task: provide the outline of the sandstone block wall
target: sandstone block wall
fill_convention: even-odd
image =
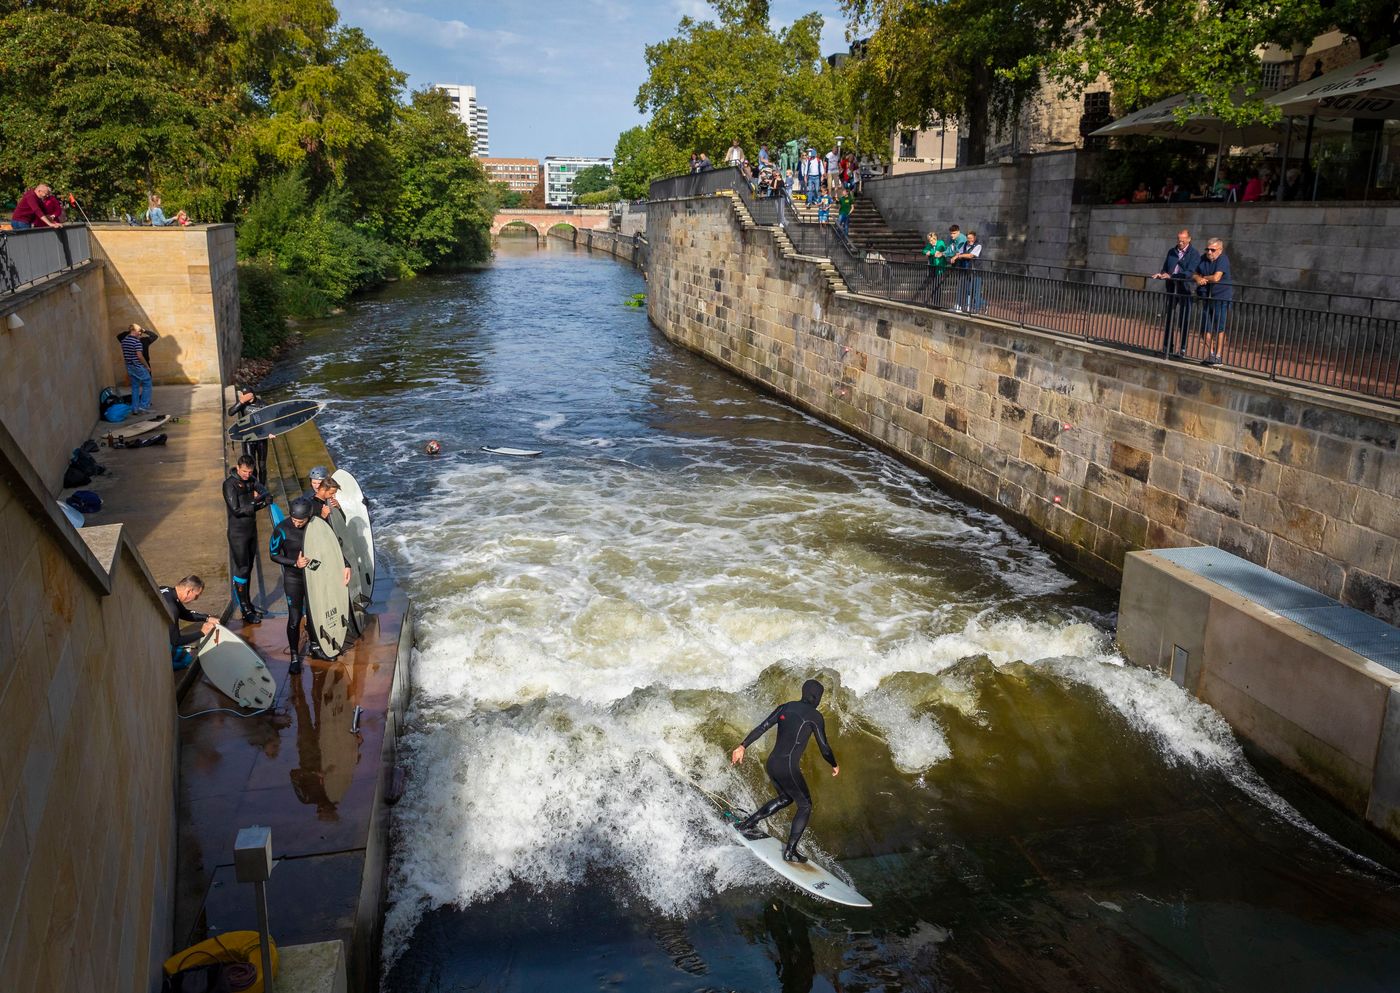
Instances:
[[[108,262],[107,301],[112,381],[125,382],[124,368],[112,334],[129,323],[140,323],[163,336],[151,349],[151,361],[156,383],[227,383],[241,351],[234,226],[222,224],[187,227],[149,228],[102,225],[92,227],[93,253]]]
[[[1400,615],[1400,411],[1286,387],[1224,371],[1189,367],[1050,335],[853,295],[837,287],[816,263],[787,256],[771,230],[742,223],[729,197],[661,201],[649,205],[649,314],[659,329],[673,340],[899,456],[962,495],[990,505],[1094,576],[1116,582],[1128,550],[1189,544],[1215,544],[1393,623]]]
[[[0,572],[0,972],[5,990],[103,990],[144,993],[157,985],[160,964],[170,952],[174,861],[175,706],[164,610],[139,554],[118,525],[73,531],[62,519],[33,470],[20,468],[10,433],[0,430],[0,524],[6,565]]]
[[[96,262],[64,276],[0,301],[0,318],[15,312],[24,322],[24,327],[10,331],[0,319],[0,423],[7,425],[50,493],[58,493],[72,449],[87,437],[98,416],[97,398],[102,386],[113,384],[108,347],[116,348],[115,340],[102,341],[110,324],[107,312],[103,266]],[[119,380],[125,390],[125,373]]]

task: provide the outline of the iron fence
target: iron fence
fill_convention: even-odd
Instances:
[[[90,260],[91,254],[89,231],[86,225],[66,225],[60,229],[43,228],[15,231],[0,231],[0,294],[12,293],[39,280],[72,268]]]
[[[726,168],[653,182],[652,199],[710,195],[727,190],[736,190],[756,223],[781,227],[799,254],[829,259],[850,291],[929,308],[982,315],[1024,327],[1122,348],[1191,360],[1206,359],[1201,331],[1223,322],[1225,344],[1220,350],[1225,366],[1263,376],[1389,400],[1400,399],[1400,301],[1251,286],[1236,286],[1234,301],[1173,296],[1142,274],[1100,272],[1046,264],[982,261],[975,268],[934,271],[920,255],[893,257],[860,251],[836,225],[806,222],[787,197],[758,198],[736,168]],[[1174,337],[1166,340],[1169,321]]]

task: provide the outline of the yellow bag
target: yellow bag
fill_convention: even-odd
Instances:
[[[164,970],[167,976],[172,976],[183,970],[214,964],[248,963],[256,971],[256,981],[242,993],[263,993],[264,988],[259,931],[244,930],[228,932],[211,938],[185,949],[166,960]],[[274,980],[279,972],[279,956],[275,941],[270,940],[270,957]]]

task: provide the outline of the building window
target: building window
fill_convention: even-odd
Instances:
[[[899,137],[899,158],[906,159],[914,158],[916,153],[915,142],[915,132],[912,130],[901,130]]]
[[[1110,114],[1110,94],[1107,90],[1098,92],[1089,92],[1084,94],[1084,116],[1093,119],[1107,119]]]
[[[1288,63],[1280,61],[1262,63],[1261,70],[1261,85],[1264,90],[1276,91],[1283,88],[1285,81],[1285,69]]]

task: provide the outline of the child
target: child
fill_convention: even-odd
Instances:
[[[829,223],[830,209],[832,201],[828,192],[823,188],[816,202],[818,210],[818,223],[824,224]]]

